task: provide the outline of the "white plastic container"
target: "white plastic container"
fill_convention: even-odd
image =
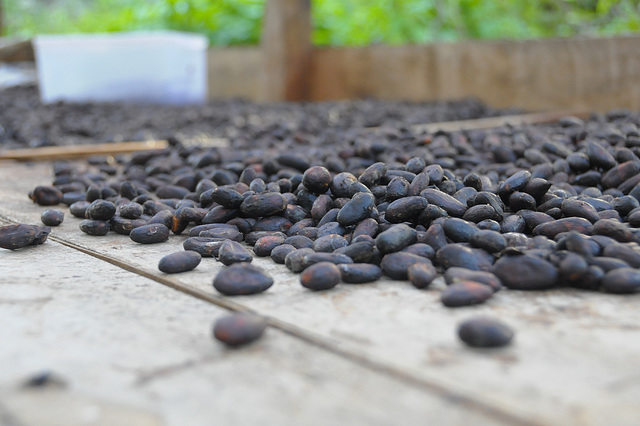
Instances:
[[[173,32],[142,33],[129,33],[40,36],[35,38],[34,43],[40,93],[43,102],[48,103],[60,100],[81,102],[90,101],[124,101],[169,104],[202,104],[207,98],[207,64],[206,55],[208,40],[202,35]]]

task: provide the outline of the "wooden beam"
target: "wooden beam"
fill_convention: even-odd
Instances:
[[[309,92],[309,74],[312,50],[311,37],[311,11],[310,0],[268,0],[265,11],[261,43],[263,51],[263,96],[266,101],[294,101],[307,99]]]

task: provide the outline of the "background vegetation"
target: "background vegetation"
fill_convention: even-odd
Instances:
[[[320,45],[365,45],[374,43],[397,44],[470,39],[518,39],[594,35],[611,35],[640,31],[640,0],[404,0],[312,0],[314,29],[313,42]],[[4,35],[30,36],[47,33],[98,32],[169,29],[204,33],[214,45],[255,44],[259,42],[261,22],[265,0],[2,0],[3,4],[5,19]]]

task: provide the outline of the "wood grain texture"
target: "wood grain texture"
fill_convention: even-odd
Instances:
[[[262,82],[262,68],[263,60],[262,50],[258,47],[226,47],[224,48],[209,48],[208,53],[208,87],[210,99],[241,97],[251,100],[258,100],[262,98],[263,87]]]
[[[0,37],[0,62],[8,62],[31,61],[35,60],[34,52],[31,40],[27,40],[10,37]]]
[[[52,232],[52,238],[92,256],[144,276],[221,307],[255,312],[268,318],[273,328],[315,346],[317,353],[329,353],[403,383],[406,389],[417,388],[444,401],[455,402],[454,413],[462,412],[489,418],[488,423],[463,422],[458,424],[605,424],[615,412],[616,425],[635,425],[640,411],[637,402],[640,392],[637,379],[640,313],[637,308],[638,296],[623,296],[560,288],[536,293],[504,289],[486,304],[458,309],[444,308],[438,299],[445,285],[440,276],[427,290],[417,290],[409,283],[385,278],[367,285],[339,285],[330,291],[319,293],[310,292],[300,285],[299,276],[265,258],[255,258],[253,262],[273,276],[275,283],[266,293],[244,297],[225,297],[212,288],[211,279],[224,266],[212,259],[205,259],[199,267],[185,274],[166,276],[157,272],[156,263],[162,256],[180,249],[185,236],[173,235],[167,243],[140,247],[125,236],[111,234],[104,237],[90,237],[79,232],[76,219],[70,217]],[[12,176],[13,180],[0,178],[0,216],[27,223],[36,223],[43,208],[28,202],[24,194],[34,186],[48,182],[50,170],[44,163],[30,166],[9,163],[0,170],[0,176]],[[463,346],[455,336],[456,323],[477,314],[498,317],[516,330],[516,339],[510,347],[498,350],[471,350]],[[437,411],[450,414],[450,407]]]
[[[264,64],[262,77],[263,81],[263,92],[264,100],[275,101],[289,101],[304,100],[308,99],[308,83],[310,62],[312,53],[311,36],[311,11],[310,0],[268,0],[266,6],[261,43]]]
[[[496,107],[518,107],[534,110],[570,108],[598,111],[623,107],[637,110],[640,106],[640,87],[635,83],[640,77],[640,35],[608,38],[562,39],[526,41],[480,41],[392,47],[388,46],[372,46],[356,48],[319,48],[314,50],[310,72],[310,99],[316,101],[359,98],[367,96],[395,100],[447,100],[470,96],[476,97]]]

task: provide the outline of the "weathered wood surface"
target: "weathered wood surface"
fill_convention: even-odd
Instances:
[[[27,40],[10,37],[0,37],[0,62],[34,61],[35,58],[31,40]]]
[[[45,245],[14,252],[0,251],[0,320],[5,326],[0,329],[0,339],[3,343],[0,361],[0,423],[13,419],[18,425],[151,425],[270,424],[290,425],[309,424],[391,424],[401,418],[405,424],[420,424],[426,419],[442,419],[451,424],[462,424],[464,420],[487,422],[489,418],[456,409],[456,403],[444,400],[382,373],[375,372],[274,329],[269,329],[262,341],[241,350],[229,350],[211,339],[211,327],[214,320],[226,312],[221,308],[186,295],[50,240]],[[67,383],[65,388],[26,389],[21,386],[25,379],[44,370],[53,372]]]
[[[78,221],[68,216],[63,225],[52,232],[53,238],[63,243],[217,305],[231,309],[250,310],[269,317],[273,328],[315,346],[315,350],[353,362],[429,394],[458,402],[455,412],[487,416],[491,421],[518,424],[604,424],[615,416],[616,424],[635,424],[639,415],[640,382],[636,377],[640,362],[637,356],[640,345],[640,312],[637,308],[638,296],[625,297],[565,289],[542,292],[503,291],[485,305],[459,309],[445,309],[438,300],[444,284],[440,278],[429,290],[419,291],[406,282],[384,280],[368,285],[342,285],[325,293],[313,293],[302,288],[297,276],[269,260],[256,258],[254,263],[270,271],[276,281],[274,287],[263,294],[247,297],[223,297],[212,288],[211,280],[222,264],[207,258],[195,271],[177,276],[167,276],[156,272],[156,263],[163,255],[180,249],[185,236],[172,236],[169,243],[142,247],[123,236],[91,237],[81,234],[77,228]],[[34,185],[48,182],[47,169],[44,165],[30,167],[8,164],[2,167],[0,215],[18,221],[36,223],[42,208],[29,204],[26,194]],[[516,339],[512,347],[493,351],[479,351],[466,349],[455,337],[455,328],[459,321],[479,313],[500,317],[517,331]],[[9,185],[6,176],[21,176]],[[348,405],[349,398],[334,403]]]
[[[208,90],[210,99],[227,98],[244,98],[254,100],[261,99],[263,91],[262,74],[263,59],[262,50],[258,47],[228,47],[224,48],[209,48],[208,53]]]
[[[359,48],[317,48],[312,56],[310,100],[345,99],[367,96],[399,100],[445,100],[470,96],[474,96],[496,107],[516,106],[535,110],[561,108],[600,110],[625,107],[635,109],[640,108],[640,90],[634,82],[640,77],[640,36],[626,37],[516,41],[477,41],[394,47],[374,46]]]

